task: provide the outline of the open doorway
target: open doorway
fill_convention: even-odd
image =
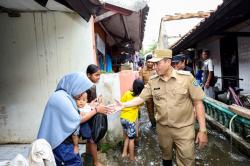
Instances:
[[[237,37],[233,37],[229,36],[230,37],[225,37],[220,40],[220,47],[221,63],[221,67],[222,77],[231,77],[238,78],[239,76],[238,56],[238,48]],[[222,89],[227,89],[229,85],[233,87],[239,86],[239,81],[237,80],[222,80]]]

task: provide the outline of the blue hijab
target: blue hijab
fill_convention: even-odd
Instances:
[[[80,123],[80,117],[77,111],[77,106],[75,101],[73,97],[79,95],[89,89],[93,84],[83,73],[77,72],[79,73],[72,73],[64,76],[60,81],[57,86],[56,90],[49,99],[46,106],[38,134],[38,139],[41,138],[46,139],[50,144],[53,150],[59,145],[76,130]]]

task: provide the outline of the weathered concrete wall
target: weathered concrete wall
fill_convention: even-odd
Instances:
[[[241,86],[239,87],[244,89],[244,93],[246,93],[250,94],[250,79],[249,75],[250,67],[250,37],[239,37],[238,40],[238,51],[239,69],[239,77],[244,79],[243,81],[239,81],[240,85]]]
[[[200,43],[197,48],[200,49],[206,49],[210,50],[211,59],[213,60],[214,66],[214,74],[217,76],[221,76],[221,66],[220,49],[220,43],[219,39],[217,39],[215,40],[204,43],[206,42],[203,43]],[[218,81],[216,84],[217,87],[221,88],[222,86],[221,80],[219,78]]]
[[[115,102],[115,98],[116,100],[120,100],[121,95],[120,90],[120,84],[119,73],[115,73],[113,74],[102,74],[99,82],[97,85],[97,94],[103,96],[103,101],[105,105],[111,104]],[[116,113],[109,115],[108,116],[108,132],[105,139],[103,139],[109,141],[107,142],[112,142],[114,143],[120,139],[118,138],[122,138],[122,128],[120,124],[120,117],[119,119],[120,112],[116,112]]]
[[[250,60],[250,37],[238,37],[238,51],[239,69],[239,77],[244,79],[243,81],[239,81],[240,85],[241,86],[239,87],[244,89],[243,93],[247,93],[250,94],[250,81],[249,74],[250,66],[249,68]],[[250,32],[250,26],[246,26],[239,30],[241,32]]]
[[[54,90],[59,79],[66,73],[74,71],[85,71],[87,65],[94,62],[93,51],[92,28],[91,22],[88,23],[76,14],[70,14],[59,12],[26,12],[21,14],[21,17],[10,17],[5,13],[0,13],[0,32],[1,36],[0,45],[0,134],[0,143],[13,142],[22,143],[31,141],[36,137],[42,116],[44,108],[48,98]]]
[[[104,104],[111,104],[115,102],[115,100],[120,100],[121,97],[124,92],[130,89],[132,89],[132,84],[134,80],[138,77],[138,72],[127,70],[128,71],[123,71],[119,73],[107,74],[102,74],[99,82],[97,85],[97,94],[103,96],[103,100]],[[116,112],[116,113],[108,115],[108,133],[105,140],[109,142],[116,143],[122,140],[123,138],[123,134],[121,125],[120,120],[120,111]]]

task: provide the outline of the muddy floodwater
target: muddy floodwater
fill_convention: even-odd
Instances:
[[[140,123],[140,135],[138,139],[135,147],[136,161],[132,162],[125,158],[121,158],[122,145],[119,145],[115,148],[108,150],[105,158],[107,159],[105,163],[109,166],[154,166],[152,165],[161,166],[161,153],[158,144],[156,133],[154,128],[152,128],[148,119],[147,114],[144,108],[141,112]],[[209,126],[207,126],[208,130],[208,136],[209,142],[207,148],[203,150],[196,149],[195,151],[196,165],[213,166],[245,166],[250,165],[250,158],[240,153],[236,148],[231,145],[230,141],[223,135],[214,130]]]

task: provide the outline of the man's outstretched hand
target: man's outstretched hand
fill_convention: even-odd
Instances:
[[[109,111],[109,114],[115,113],[115,112],[119,111],[124,108],[124,105],[122,104],[123,103],[117,100],[115,100],[115,103],[105,106]]]

